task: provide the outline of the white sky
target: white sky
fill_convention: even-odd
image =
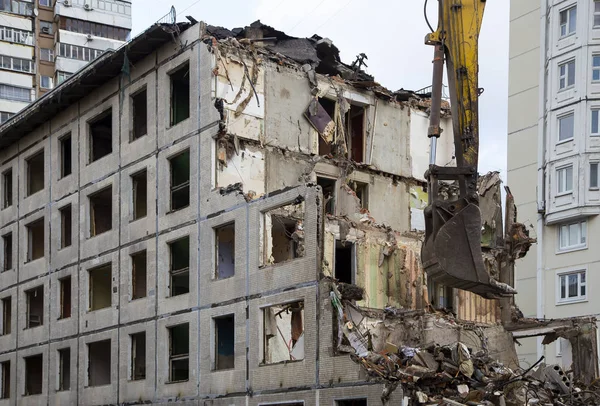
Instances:
[[[378,82],[393,91],[402,88],[414,90],[429,86],[431,82],[431,63],[433,48],[423,44],[425,34],[429,31],[423,16],[423,0],[282,0],[232,0],[222,1],[173,0],[169,2],[158,0],[133,0],[133,35],[138,34],[167,13],[172,3],[176,8],[179,21],[186,21],[184,16],[189,15],[213,25],[218,25],[230,28],[246,26],[258,19],[292,36],[309,37],[316,33],[323,37],[329,37],[339,49],[344,62],[351,63],[359,53],[363,52],[369,57],[367,72],[373,75]],[[505,180],[506,170],[506,158],[509,2],[505,0],[497,0],[487,2],[480,42],[480,69],[479,86],[486,89],[480,100],[480,173],[490,170],[499,170]],[[433,26],[436,22],[437,0],[429,0],[428,14]]]

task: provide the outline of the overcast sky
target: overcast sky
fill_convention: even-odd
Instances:
[[[133,0],[133,35],[138,34],[168,12],[172,3],[176,7],[179,21],[185,21],[185,16],[189,15],[213,25],[219,25],[230,28],[246,26],[258,19],[291,35],[299,37],[309,37],[316,33],[323,37],[329,37],[339,49],[344,62],[351,63],[360,52],[368,56],[368,73],[372,74],[379,83],[393,91],[402,88],[414,90],[429,86],[431,82],[431,71],[432,47],[424,45],[423,41],[428,29],[423,16],[423,0],[275,0],[234,0],[218,1],[174,0],[170,3],[160,0]],[[509,2],[501,0],[487,2],[480,42],[480,69],[479,86],[486,89],[480,100],[480,172],[491,170],[500,170],[505,180],[506,168],[506,154]],[[428,13],[433,26],[436,20],[437,1],[429,0]]]

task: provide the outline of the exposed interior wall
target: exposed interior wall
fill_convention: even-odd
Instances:
[[[304,302],[295,302],[282,305],[272,306],[264,309],[264,332],[263,336],[264,342],[264,349],[263,362],[267,364],[304,359]]]

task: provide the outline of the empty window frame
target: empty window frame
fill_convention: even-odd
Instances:
[[[185,64],[170,74],[171,101],[170,124],[172,127],[190,117],[190,65],[186,62]]]
[[[169,378],[170,382],[187,381],[189,378],[189,324],[185,323],[168,328],[169,336]]]
[[[575,33],[576,29],[577,11],[577,6],[560,11],[559,16],[559,31],[560,37],[564,37],[571,34]]]
[[[575,85],[575,62],[576,61],[572,60],[565,63],[559,65],[559,90],[567,89]]]
[[[89,311],[94,311],[110,307],[112,303],[112,267],[110,263],[93,268],[88,271],[89,279]]]
[[[72,140],[71,133],[59,138],[60,148],[61,169],[60,175],[62,179],[72,173]]]
[[[132,121],[131,125],[132,125],[130,140],[133,141],[147,134],[147,92],[146,87],[133,95],[131,97]]]
[[[335,210],[335,193],[336,181],[337,180],[323,177],[317,177],[317,184],[322,187],[323,197],[323,205],[325,209],[325,213],[333,215]]]
[[[58,381],[58,391],[66,391],[70,390],[71,386],[71,353],[70,348],[64,348],[58,350],[58,366],[59,370]]]
[[[111,384],[111,339],[90,343],[88,343],[88,387],[107,385]]]
[[[368,209],[368,184],[366,183],[355,181],[351,181],[350,184],[351,189],[355,192],[356,196],[360,202],[360,207],[364,209]]]
[[[190,248],[189,236],[187,236],[169,243],[170,263],[170,296],[174,296],[189,293],[189,270],[190,258],[189,254]]]
[[[27,261],[32,261],[43,257],[44,253],[45,229],[44,218],[41,218],[26,225],[28,244]]]
[[[262,229],[262,237],[264,240],[261,246],[262,250],[262,264],[264,265],[283,262],[304,256],[304,232],[303,228],[304,208],[304,202],[299,202],[273,209],[263,214]]]
[[[326,98],[318,98],[317,115],[310,115],[310,111],[306,113],[309,120],[313,126],[319,133],[319,156],[327,155],[332,153],[332,145],[330,141],[335,132],[335,124],[337,121],[335,111],[336,113],[336,102]]]
[[[71,246],[72,242],[72,206],[70,204],[59,209],[60,214],[61,228],[61,234],[60,247],[65,248]]]
[[[594,19],[593,22],[593,27],[595,28],[600,27],[600,0],[594,0],[594,10],[593,15]]]
[[[132,300],[146,297],[147,283],[147,250],[142,250],[131,255],[132,269]]]
[[[559,251],[563,251],[588,247],[587,246],[587,224],[585,220],[566,224],[558,225],[559,243]]]
[[[347,241],[336,241],[335,254],[334,277],[340,282],[351,284],[355,283],[355,275],[356,259],[355,244]]]
[[[13,268],[13,256],[12,251],[13,253],[12,233],[8,233],[2,236],[3,244],[3,266],[2,271],[7,271]]]
[[[215,237],[215,249],[216,253],[215,262],[216,266],[215,273],[215,279],[224,279],[234,276],[235,272],[235,224],[231,223],[226,225],[220,226],[214,229]]]
[[[300,360],[304,359],[304,301],[300,301],[267,307],[263,309],[263,363],[267,364],[287,361]]]
[[[557,194],[564,194],[571,193],[573,189],[573,166],[569,165],[556,170],[557,182]]]
[[[558,302],[569,302],[586,300],[587,295],[586,270],[573,272],[558,274]]]
[[[26,160],[27,180],[27,196],[33,195],[35,193],[44,189],[44,175],[45,171],[44,164],[44,154],[43,150],[30,157]]]
[[[2,173],[2,198],[3,196],[2,203],[2,208],[6,208],[12,206],[13,198],[13,173],[11,168]]]
[[[214,368],[215,370],[234,369],[235,329],[235,320],[234,315],[227,315],[225,316],[217,317],[213,319],[214,325],[214,334],[215,350]]]
[[[598,109],[592,109],[591,112],[591,124],[590,135],[593,136],[600,136],[599,115],[600,110]]]
[[[89,162],[91,163],[98,160],[103,157],[112,153],[112,110],[107,110],[88,123],[89,133]]]
[[[103,233],[112,229],[112,185],[111,185],[103,189],[94,193],[89,196],[90,210],[90,236],[92,237]]]
[[[145,379],[146,375],[146,332],[138,332],[140,333],[130,334],[131,344],[131,380],[141,380]]]
[[[365,115],[366,109],[362,106],[350,105],[350,109],[346,112],[345,121],[347,127],[346,134],[350,144],[349,147],[349,158],[356,162],[364,162],[365,138]]]
[[[27,328],[31,328],[43,325],[44,313],[44,289],[43,285],[34,288],[29,290],[25,292],[26,298],[27,311],[26,315],[27,317],[26,324]]]
[[[429,280],[428,283],[428,289],[430,301],[431,305],[436,309],[447,309],[445,310],[453,309],[454,295],[453,288],[445,286],[443,284]]]
[[[32,395],[41,394],[43,385],[43,355],[41,354],[27,357],[24,358],[25,364],[25,396]]]
[[[187,150],[169,159],[170,169],[170,189],[171,211],[175,211],[183,208],[189,206],[190,200],[190,155],[189,150]]]
[[[147,213],[147,170],[142,171],[138,172],[131,176],[132,184],[132,194],[133,200],[132,204],[133,210],[133,220],[135,220],[146,217]]]
[[[2,307],[1,312],[2,310],[2,318],[1,320],[2,324],[0,327],[0,335],[7,335],[11,334],[12,328],[12,298],[13,297],[9,296],[2,299],[0,303]]]
[[[338,400],[335,402],[335,406],[366,406],[368,405],[367,400],[366,398],[362,398],[360,399],[350,399]]]
[[[590,167],[589,188],[592,190],[597,190],[599,187],[599,166],[600,166],[599,162],[590,162]]]
[[[11,390],[10,383],[11,385],[10,366],[10,361],[4,361],[0,363],[0,386],[1,384],[0,391],[0,399],[9,399]]]
[[[72,285],[71,280],[71,276],[68,276],[59,280],[60,298],[60,310],[59,319],[63,319],[71,317],[72,301],[72,291],[71,289]]]

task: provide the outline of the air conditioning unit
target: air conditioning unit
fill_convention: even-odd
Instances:
[[[41,29],[42,33],[46,34],[50,34],[50,29],[47,27],[42,27]]]
[[[94,40],[93,39],[93,38],[92,34],[87,34],[86,36],[88,41]]]
[[[92,8],[90,4],[85,4],[84,7],[85,10],[90,11],[92,10]]]
[[[64,6],[69,7],[71,6],[71,4],[69,0],[64,0],[63,3]]]

